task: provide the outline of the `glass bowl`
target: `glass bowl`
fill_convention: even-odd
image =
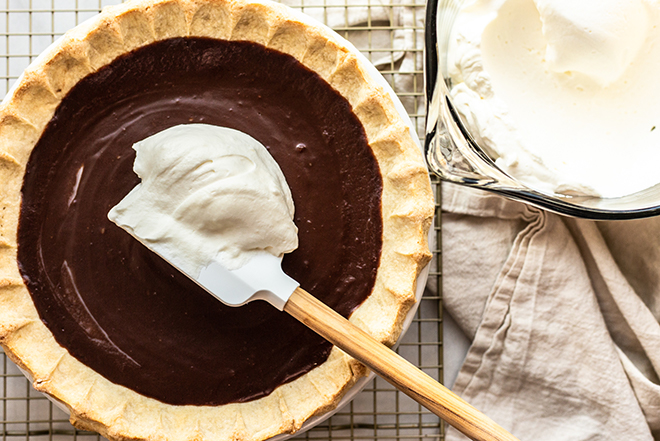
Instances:
[[[447,74],[448,60],[447,53],[453,25],[463,2],[459,0],[428,0],[426,12],[425,47],[425,78],[427,113],[425,145],[426,157],[431,170],[445,181],[489,191],[557,213],[580,218],[600,220],[634,219],[660,215],[660,184],[630,195],[613,198],[604,198],[592,196],[576,196],[546,193],[530,188],[502,170],[476,141],[454,108],[449,91],[452,87],[451,80]]]

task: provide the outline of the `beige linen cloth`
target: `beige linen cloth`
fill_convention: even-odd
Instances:
[[[660,440],[660,258],[660,217],[638,221],[596,222],[572,219],[549,213],[481,191],[443,183],[442,203],[443,293],[446,308],[473,343],[452,389],[509,430],[522,441],[566,440]],[[450,429],[446,440],[453,441],[466,438]]]

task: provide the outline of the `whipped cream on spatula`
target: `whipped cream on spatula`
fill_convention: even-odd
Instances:
[[[257,254],[267,252],[279,257],[298,248],[298,230],[293,221],[294,205],[289,187],[279,166],[261,143],[245,133],[227,128],[202,124],[189,124],[172,127],[136,143],[133,147],[137,153],[133,169],[142,181],[108,213],[109,219],[138,238],[159,254],[167,256],[176,266],[193,276],[199,275],[200,271],[214,261],[229,269],[238,269]]]

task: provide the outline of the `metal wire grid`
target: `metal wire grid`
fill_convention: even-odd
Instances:
[[[421,136],[424,118],[422,67],[423,0],[369,0],[347,3],[351,0],[281,0],[286,3],[325,22],[350,41],[374,63],[399,95]],[[427,439],[443,441],[445,428],[438,418],[381,379],[376,378],[348,405],[325,422],[297,437],[306,440],[412,440]],[[4,0],[4,7],[0,6],[0,96],[4,95],[29,63],[62,33],[99,12],[103,7],[121,2],[121,0]],[[69,424],[67,415],[40,393],[35,391],[19,370],[0,349],[0,441],[37,440],[69,441],[80,438],[85,440],[102,439],[98,434],[77,430]],[[438,239],[429,277],[431,290],[427,290],[412,325],[398,347],[398,352],[440,382],[443,378],[440,217],[440,212],[436,205],[435,225],[430,233]],[[406,42],[405,57],[399,43],[402,39]],[[354,11],[361,11],[357,20],[350,18]],[[401,12],[406,9],[406,19],[401,20]],[[434,183],[437,192],[440,186]]]

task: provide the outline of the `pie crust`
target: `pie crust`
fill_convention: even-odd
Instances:
[[[353,48],[329,29],[280,4],[253,0],[136,0],[105,9],[101,14],[69,31],[29,65],[0,106],[0,343],[9,357],[32,378],[34,386],[70,410],[71,422],[78,428],[96,431],[111,439],[202,440],[206,439],[261,440],[280,434],[296,432],[308,418],[332,410],[347,390],[368,370],[337,348],[333,348],[327,362],[255,401],[217,406],[172,406],[112,383],[76,359],[60,346],[40,319],[17,265],[17,232],[21,201],[21,185],[30,154],[63,97],[78,81],[123,54],[153,42],[175,37],[191,36],[250,41],[287,53],[315,72],[348,100],[365,131],[383,177],[382,199],[383,241],[380,263],[373,292],[349,319],[386,345],[392,345],[400,334],[404,317],[415,301],[416,278],[431,257],[426,240],[435,206],[423,157],[389,95],[374,81]]]

